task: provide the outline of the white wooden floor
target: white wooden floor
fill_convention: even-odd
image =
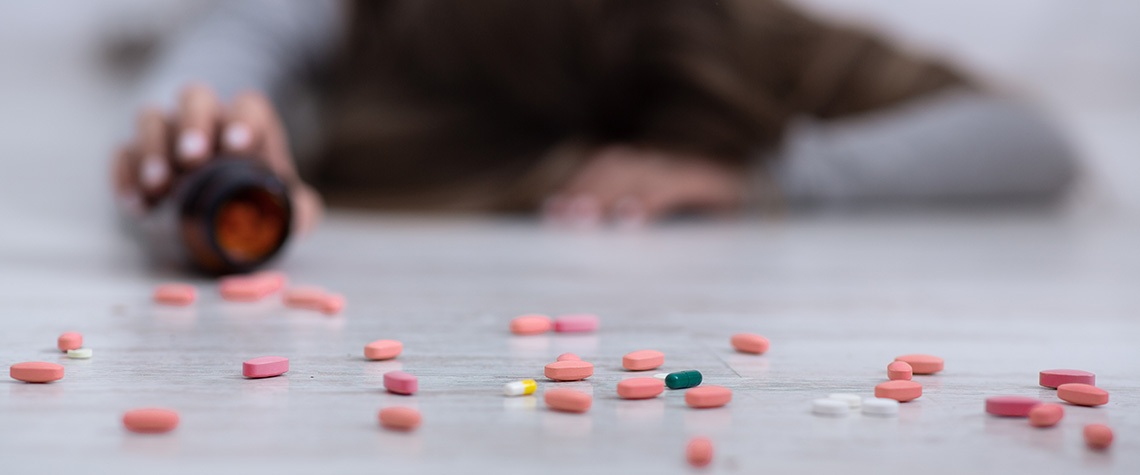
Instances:
[[[239,304],[221,302],[211,281],[199,280],[202,298],[192,310],[157,308],[148,301],[154,284],[177,275],[146,269],[133,247],[108,226],[85,227],[45,220],[31,230],[0,235],[0,366],[37,359],[66,365],[66,378],[46,386],[0,381],[0,473],[602,473],[685,473],[684,445],[692,435],[710,436],[717,450],[711,473],[1133,473],[1140,464],[1140,291],[1137,221],[999,214],[984,216],[801,218],[780,222],[676,224],[643,233],[558,233],[526,221],[486,219],[418,219],[340,214],[279,264],[296,282],[323,285],[348,295],[348,310],[338,318],[282,309],[277,303]],[[899,418],[823,418],[810,414],[811,399],[842,391],[870,395],[893,356],[916,351],[944,356],[946,371],[922,378],[925,396],[903,406]],[[984,397],[1012,393],[1054,400],[1054,392],[1035,385],[1039,369],[1075,368],[1093,371],[1113,399],[1103,408],[1066,407],[1066,417],[1055,429],[1031,429],[1024,419],[991,418],[983,413]],[[666,370],[700,369],[707,382],[733,388],[735,398],[727,407],[702,411],[685,407],[681,390],[647,401],[617,400],[614,384],[627,376],[619,360],[628,351],[651,348],[666,352]],[[503,398],[503,382],[541,377],[543,365],[569,350],[596,364],[596,376],[579,383],[540,382],[540,388],[573,387],[594,393],[594,407],[584,415],[552,413],[536,398]],[[525,313],[595,312],[603,319],[597,335],[515,337],[506,332],[510,317]],[[139,406],[164,406],[180,410],[183,423],[174,433],[156,436],[127,433],[120,423],[122,411]],[[388,433],[375,422],[378,408],[407,404],[422,411],[425,424],[413,434]],[[292,370],[282,378],[241,379],[241,361],[261,355],[289,356]],[[745,331],[767,335],[773,348],[764,356],[736,355],[727,344],[730,334]],[[403,340],[406,351],[394,362],[367,362],[362,357],[363,344],[382,337]],[[384,393],[380,376],[396,368],[419,376],[421,390],[411,398]],[[66,360],[53,346],[64,331],[81,331],[96,355],[90,360]],[[1081,427],[1093,422],[1113,426],[1117,442],[1106,452],[1090,452],[1081,441]]]

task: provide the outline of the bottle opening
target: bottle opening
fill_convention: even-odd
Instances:
[[[249,262],[260,261],[276,251],[287,235],[289,223],[288,208],[278,197],[261,187],[249,187],[236,191],[217,207],[214,217],[214,238],[219,248],[233,262]]]

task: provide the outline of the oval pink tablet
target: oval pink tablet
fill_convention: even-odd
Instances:
[[[1050,403],[1035,406],[1029,410],[1028,415],[1030,425],[1036,427],[1050,427],[1055,425],[1063,418],[1064,410],[1062,406],[1058,404]]]
[[[10,377],[17,380],[32,383],[45,383],[55,381],[63,378],[64,374],[64,367],[58,364],[46,362],[25,362],[15,364],[10,367]]]
[[[1101,450],[1108,448],[1111,444],[1113,440],[1113,432],[1108,426],[1099,424],[1091,424],[1085,426],[1083,430],[1083,436],[1087,445],[1091,448]]]
[[[551,363],[545,366],[544,373],[547,378],[558,381],[576,381],[588,378],[593,375],[594,368],[591,363],[583,361],[568,360]]]
[[[298,286],[287,289],[282,296],[282,302],[286,307],[310,310],[318,310],[321,308],[327,293],[323,288],[312,286]]]
[[[270,293],[279,291],[284,288],[288,281],[286,274],[278,271],[261,271],[253,274],[250,277],[261,280]]]
[[[345,305],[345,299],[343,295],[337,294],[327,294],[321,302],[319,310],[326,315],[335,315],[340,313],[343,309]]]
[[[222,297],[227,301],[242,302],[251,302],[260,300],[274,292],[273,283],[272,281],[256,277],[255,276],[232,276],[223,278],[220,283],[219,290]]]
[[[366,345],[364,349],[364,354],[366,358],[373,360],[385,360],[397,357],[402,351],[402,342],[394,340],[376,340]]]
[[[406,407],[388,407],[379,411],[378,418],[381,426],[391,430],[408,431],[414,430],[420,426],[422,419],[420,412],[415,409]]]
[[[894,361],[902,361],[908,363],[912,368],[912,372],[917,375],[928,374],[933,374],[943,370],[944,366],[944,360],[936,356],[921,354],[909,354],[896,357]]]
[[[529,314],[514,318],[510,323],[510,330],[513,334],[520,335],[533,335],[545,333],[551,330],[553,326],[550,318],[544,315],[534,314]]]
[[[921,397],[922,393],[922,385],[914,381],[900,380],[896,380],[878,384],[874,390],[875,397],[880,398],[894,399],[900,402],[907,402]]]
[[[187,306],[192,304],[196,299],[196,288],[188,284],[176,283],[167,283],[158,286],[155,290],[153,297],[154,301],[159,304],[175,306]]]
[[[592,404],[592,395],[580,391],[568,389],[551,389],[544,392],[544,400],[547,406],[553,409],[566,412],[581,413],[588,411]]]
[[[694,437],[688,444],[686,448],[686,459],[691,466],[699,468],[704,467],[710,464],[712,460],[714,451],[712,443],[709,439],[702,437]]]
[[[769,350],[769,340],[761,335],[746,333],[740,333],[732,336],[730,342],[734,349],[739,352],[753,354],[762,354]]]
[[[732,391],[728,388],[715,385],[706,385],[686,390],[685,401],[690,407],[697,408],[712,408],[724,406],[731,401],[732,395]]]
[[[1077,383],[1066,383],[1057,387],[1057,396],[1064,401],[1077,405],[1088,406],[1097,406],[1109,403],[1109,393],[1102,389],[1087,384]]]
[[[556,359],[556,361],[579,361],[582,359],[578,355],[571,353],[564,353],[559,355]]]
[[[652,370],[663,365],[665,357],[662,352],[654,350],[639,350],[624,355],[622,361],[623,367],[629,370],[636,371]]]
[[[1042,404],[1042,402],[1036,398],[1019,396],[996,396],[985,399],[985,412],[998,416],[1015,417],[1024,417],[1028,416],[1031,409]]]
[[[266,356],[256,358],[243,362],[243,375],[248,378],[263,378],[277,376],[286,373],[289,369],[289,362],[287,358],[278,356]]]
[[[1062,384],[1073,383],[1081,383],[1095,386],[1095,374],[1086,371],[1065,369],[1055,369],[1053,370],[1047,370],[1039,372],[1039,384],[1042,386],[1055,389]]]
[[[911,380],[913,372],[912,367],[907,363],[903,361],[894,361],[888,365],[887,370],[888,380]]]
[[[407,395],[411,395],[418,391],[418,378],[411,374],[401,371],[391,371],[383,374],[383,383],[385,388],[392,393]]]
[[[128,430],[138,433],[163,433],[168,432],[176,428],[180,421],[179,414],[175,411],[167,409],[157,408],[144,408],[142,409],[137,409],[126,412],[123,417],[123,424]]]
[[[599,319],[596,315],[590,314],[568,314],[557,317],[554,321],[554,331],[559,332],[592,332],[597,330],[600,326]]]
[[[624,399],[646,399],[655,397],[664,391],[664,381],[656,378],[648,377],[640,377],[636,378],[631,378],[620,381],[617,385],[617,394]]]
[[[68,350],[72,350],[82,348],[83,344],[83,334],[76,332],[66,332],[59,336],[57,340],[57,346],[61,351],[65,352]]]

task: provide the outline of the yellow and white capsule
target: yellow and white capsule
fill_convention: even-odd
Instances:
[[[507,383],[503,386],[503,391],[506,396],[520,396],[533,394],[537,388],[537,383],[533,380],[521,380],[523,381],[518,381]]]

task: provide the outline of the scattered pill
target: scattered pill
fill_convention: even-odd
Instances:
[[[1039,372],[1039,384],[1042,386],[1055,389],[1062,384],[1073,383],[1081,383],[1095,386],[1095,374],[1086,371],[1066,369],[1055,369],[1053,370],[1047,370]]]
[[[406,407],[388,407],[379,411],[378,418],[382,427],[393,430],[404,431],[412,431],[419,427],[422,421],[422,417],[419,411],[415,409]]]
[[[888,365],[887,370],[888,380],[912,380],[913,371],[912,366],[908,363],[904,361],[894,361]]]
[[[364,349],[364,353],[365,357],[371,360],[385,360],[394,358],[401,354],[403,345],[400,341],[392,340],[385,340],[383,339],[374,341],[366,345]]]
[[[730,341],[735,350],[739,352],[754,354],[762,354],[769,350],[769,340],[760,335],[745,333],[740,333],[732,336]]]
[[[570,314],[560,316],[554,319],[554,331],[559,332],[591,332],[596,331],[599,327],[599,319],[596,315],[590,314]]]
[[[506,383],[503,388],[503,391],[506,396],[517,396],[533,394],[537,388],[537,383],[533,380],[522,380]]]
[[[732,391],[728,388],[715,385],[706,385],[686,390],[685,397],[686,402],[690,407],[699,408],[712,408],[724,406],[731,401],[732,395]]]
[[[156,303],[174,306],[187,306],[192,304],[196,299],[196,288],[188,284],[174,283],[167,283],[158,286],[154,292],[153,298]]]
[[[846,416],[850,410],[849,404],[845,401],[829,398],[819,398],[812,401],[812,412],[817,415],[836,416]]]
[[[286,274],[278,271],[260,271],[251,275],[252,278],[259,279],[263,282],[267,290],[271,293],[282,290],[286,285],[288,281]]]
[[[559,355],[556,359],[556,361],[579,361],[582,359],[578,355],[571,353],[564,353]]]
[[[909,354],[896,357],[894,361],[902,361],[908,363],[912,368],[912,372],[917,375],[932,374],[942,371],[944,367],[944,363],[943,359],[936,356],[921,354]]]
[[[622,366],[628,370],[635,371],[642,371],[655,369],[664,364],[664,353],[654,350],[639,350],[624,355],[622,359]]]
[[[867,415],[889,417],[897,415],[899,411],[899,402],[893,399],[883,398],[867,398],[862,401],[862,414]]]
[[[321,303],[319,310],[322,313],[326,315],[335,315],[340,313],[343,309],[345,305],[345,299],[343,295],[339,294],[327,294]]]
[[[66,352],[68,350],[81,348],[83,343],[83,334],[76,332],[66,332],[59,336],[57,341],[57,345],[60,351]]]
[[[533,335],[545,333],[554,328],[550,318],[544,315],[531,314],[517,317],[512,320],[510,324],[510,331],[517,335]]]
[[[286,307],[311,310],[319,310],[326,296],[327,291],[321,287],[309,286],[298,286],[286,289],[282,296],[282,302]]]
[[[220,282],[219,289],[222,298],[228,301],[241,302],[252,302],[261,300],[275,291],[274,287],[275,283],[271,280],[260,278],[250,275],[224,277]]]
[[[264,378],[276,376],[286,373],[289,369],[289,362],[287,358],[278,356],[266,356],[256,358],[243,362],[243,375],[248,378]]]
[[[383,385],[389,391],[396,394],[411,395],[418,391],[418,378],[411,374],[401,371],[391,371],[383,374]]]
[[[10,367],[10,377],[17,380],[32,383],[46,383],[62,379],[64,375],[64,367],[58,364],[46,362],[24,362],[15,364]]]
[[[876,386],[874,391],[875,397],[893,399],[900,402],[907,402],[921,397],[922,393],[922,385],[913,381],[897,380],[880,383]]]
[[[985,399],[985,412],[998,416],[1015,417],[1024,417],[1028,416],[1031,409],[1042,404],[1040,400],[1035,398],[1019,396],[996,396]]]
[[[691,466],[699,468],[704,467],[710,464],[713,458],[714,450],[712,443],[709,439],[702,437],[695,437],[686,445],[686,457],[687,461]]]
[[[1028,416],[1030,425],[1036,427],[1050,427],[1055,425],[1063,418],[1064,410],[1060,404],[1051,403],[1038,405],[1030,409]]]
[[[123,423],[126,429],[138,433],[148,433],[152,434],[169,432],[177,427],[180,421],[179,414],[175,411],[167,409],[157,408],[145,408],[141,409],[137,409],[126,412],[123,417]]]
[[[1077,405],[1086,406],[1097,406],[1109,403],[1109,393],[1105,390],[1087,384],[1077,383],[1066,383],[1057,387],[1057,396],[1064,401]]]
[[[1099,424],[1089,424],[1084,427],[1083,434],[1086,444],[1091,448],[1100,450],[1107,449],[1111,444],[1114,438],[1112,430],[1107,426]]]
[[[67,357],[74,359],[88,359],[92,357],[93,351],[89,348],[78,348],[80,349],[67,350]]]
[[[547,378],[558,381],[576,381],[585,379],[593,375],[594,366],[590,363],[581,361],[568,360],[551,363],[545,366],[544,373]]]
[[[666,386],[671,389],[682,389],[694,387],[701,384],[703,377],[699,371],[695,370],[686,370],[667,374],[664,378]]]
[[[649,377],[636,377],[620,381],[617,385],[617,394],[624,399],[646,399],[656,397],[664,391],[665,384],[661,380]]]
[[[848,393],[833,393],[829,394],[828,398],[845,402],[852,409],[858,409],[861,405],[862,399],[859,395]]]
[[[566,412],[583,413],[589,410],[592,404],[592,396],[584,392],[568,389],[552,389],[544,391],[544,399],[547,406],[553,409]]]

